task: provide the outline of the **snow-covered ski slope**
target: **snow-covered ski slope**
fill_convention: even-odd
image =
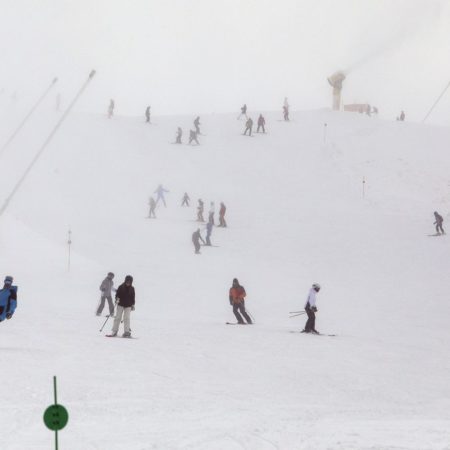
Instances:
[[[19,286],[19,305],[13,320],[0,323],[1,382],[0,423],[8,425],[0,441],[0,450],[40,450],[51,448],[53,436],[43,425],[42,412],[52,401],[52,375],[59,376],[59,402],[69,408],[69,424],[60,434],[60,447],[66,450],[148,450],[152,449],[233,450],[450,449],[449,270],[450,237],[427,237],[433,233],[433,211],[438,210],[449,224],[450,129],[380,120],[356,115],[317,111],[292,113],[292,123],[281,122],[279,113],[266,113],[268,135],[242,136],[244,125],[234,114],[202,116],[200,147],[172,145],[177,126],[183,127],[185,141],[194,117],[155,117],[151,126],[141,118],[75,114],[69,117],[0,220],[0,277],[11,273]],[[134,276],[137,299],[130,326],[137,340],[107,339],[99,331],[105,317],[95,317],[100,283],[108,271],[114,271],[116,287],[128,273]],[[44,113],[30,123],[1,157],[0,195],[2,202],[58,118]],[[202,255],[195,255],[191,241],[198,197],[205,202],[205,217],[211,201],[226,203],[228,229],[213,229],[213,248],[202,248]],[[337,337],[302,335],[304,317],[288,319],[288,311],[301,310],[312,282],[323,285],[318,300],[317,330]],[[257,323],[253,326],[226,326],[225,321],[234,321],[227,292],[235,276],[247,288],[247,306]],[[148,198],[161,182],[169,191],[166,208],[158,204],[156,220],[146,219]],[[5,140],[21,117],[4,111],[1,138]],[[67,271],[67,230],[73,231],[71,271]],[[191,208],[179,207],[185,190],[192,199]],[[362,198],[362,179],[367,180]]]

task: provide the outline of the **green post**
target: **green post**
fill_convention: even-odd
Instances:
[[[43,417],[45,425],[51,430],[55,432],[55,450],[58,450],[58,431],[64,428],[68,421],[68,413],[65,407],[57,403],[57,387],[56,376],[53,377],[54,395],[54,404],[49,406],[45,411]]]

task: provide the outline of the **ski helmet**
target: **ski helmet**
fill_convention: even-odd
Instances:
[[[133,277],[131,275],[127,275],[125,278],[125,283],[129,282],[131,284],[133,281]]]
[[[313,289],[319,289],[320,291],[321,286],[319,285],[321,284],[315,283],[312,285]]]
[[[13,277],[11,276],[6,276],[4,280],[4,284],[12,284],[13,281]]]

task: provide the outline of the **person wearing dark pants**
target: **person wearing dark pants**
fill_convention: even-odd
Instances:
[[[105,300],[108,301],[110,317],[114,316],[114,305],[112,299],[112,292],[115,291],[113,279],[114,279],[114,273],[109,272],[106,277],[102,282],[100,286],[101,296],[100,303],[96,313],[97,316],[100,316],[102,312],[105,305]]]
[[[248,324],[252,324],[252,320],[245,310],[245,302],[246,292],[243,286],[239,285],[238,279],[234,278],[232,284],[232,286],[229,291],[229,299],[230,303],[233,307],[233,312],[237,320],[238,324],[245,324],[243,317],[244,317]]]
[[[305,305],[305,309],[308,319],[302,332],[306,333],[310,333],[319,334],[319,333],[315,328],[315,313],[317,312],[316,301],[316,296],[320,289],[320,284],[314,283],[311,288]]]
[[[200,254],[200,240],[204,245],[205,243],[200,233],[200,229],[197,229],[192,235],[192,240],[195,250],[195,254]]]
[[[445,234],[445,233],[442,226],[443,221],[443,217],[435,211],[434,214],[435,220],[434,224],[436,225],[436,233],[439,234]]]

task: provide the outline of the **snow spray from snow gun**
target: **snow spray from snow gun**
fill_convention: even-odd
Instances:
[[[4,213],[8,206],[11,200],[19,189],[21,185],[28,175],[31,170],[50,142],[61,125],[65,120],[75,104],[78,100],[95,74],[95,70],[92,70],[89,75],[88,79],[84,83],[77,94],[63,114],[58,122],[27,168],[22,176],[19,180],[10,194],[6,199],[3,205],[0,210],[0,216]]]
[[[45,91],[34,105],[29,112],[16,129],[13,133],[1,148],[0,151],[0,156],[4,151],[9,145],[20,131],[25,124],[37,108],[45,98],[49,92],[51,90],[58,80],[58,78],[54,78],[50,85]]]
[[[55,450],[58,450],[58,431],[62,429],[67,425],[68,421],[68,413],[65,407],[57,403],[57,385],[56,376],[53,377],[54,393],[54,404],[49,406],[45,411],[43,417],[44,422],[47,427],[51,430],[55,432]]]

